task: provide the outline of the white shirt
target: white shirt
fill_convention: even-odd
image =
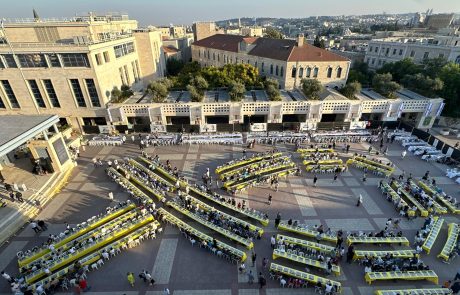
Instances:
[[[9,276],[7,273],[3,273],[2,276],[4,278],[7,280],[11,280],[10,274]]]
[[[276,240],[272,235],[271,240],[271,244],[274,245],[276,244]]]
[[[329,284],[326,284],[325,289],[326,292],[332,292],[333,286]]]

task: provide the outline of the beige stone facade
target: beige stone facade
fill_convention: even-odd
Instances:
[[[161,35],[159,31],[137,30],[137,21],[124,18],[114,19],[90,18],[85,20],[77,19],[62,21],[36,21],[16,23],[4,23],[3,42],[0,46],[0,114],[55,114],[65,119],[77,130],[83,125],[97,124],[104,125],[107,120],[106,104],[111,100],[110,93],[113,88],[126,84],[136,89],[140,88],[152,79],[163,76],[165,68],[162,50]]]
[[[258,70],[260,75],[272,78],[277,79],[282,88],[291,89],[300,86],[300,80],[304,78],[311,79],[317,79],[324,85],[332,87],[341,87],[346,84],[348,73],[350,66],[350,61],[342,57],[332,58],[328,57],[324,61],[315,57],[310,61],[306,58],[299,58],[298,60],[291,58],[293,54],[285,54],[286,59],[280,59],[270,58],[265,55],[256,55],[253,49],[257,46],[246,42],[244,37],[241,42],[236,46],[237,50],[225,50],[209,47],[196,42],[192,46],[192,60],[199,62],[203,66],[211,66],[220,67],[230,63],[242,63],[254,65]],[[280,45],[278,50],[288,50]],[[247,42],[255,42],[251,37]],[[277,50],[276,46],[273,50]]]

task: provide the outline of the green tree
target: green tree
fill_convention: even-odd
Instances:
[[[177,77],[176,83],[174,86],[178,88],[185,88],[195,76],[200,75],[201,69],[201,68],[200,64],[196,61],[191,61],[193,62],[186,63],[180,72]]]
[[[302,91],[305,96],[310,99],[316,100],[320,98],[320,94],[324,91],[324,87],[323,86],[318,80],[314,79],[302,79],[301,81],[301,85]]]
[[[165,102],[168,95],[168,88],[165,84],[160,81],[153,81],[148,84],[146,92],[152,96],[152,102],[161,103]]]
[[[246,91],[245,85],[242,82],[238,81],[234,81],[230,83],[229,87],[229,91],[228,91],[230,98],[231,101],[240,101],[244,98],[244,94]]]
[[[357,94],[361,91],[362,87],[360,82],[355,81],[347,84],[339,90],[345,96],[350,99],[356,99],[356,94]]]
[[[436,78],[439,74],[442,68],[448,63],[446,59],[443,57],[435,57],[437,58],[433,58],[425,59],[422,61],[423,73],[427,76],[432,78]]]
[[[409,89],[418,93],[422,94],[427,97],[436,97],[443,88],[443,82],[438,78],[433,79],[420,73],[413,75],[406,75],[401,81],[404,86]]]
[[[319,35],[315,35],[317,36],[315,37],[313,45],[316,47],[324,49],[325,48],[325,44],[324,40],[320,39]]]
[[[270,27],[267,27],[265,31],[264,37],[274,39],[283,39],[283,37],[282,33],[274,28]]]
[[[227,85],[233,81],[238,80],[248,87],[255,85],[259,78],[258,69],[253,66],[249,64],[226,64],[222,69],[223,74],[227,81]]]
[[[279,84],[278,80],[272,78],[268,78],[264,83],[265,90],[267,94],[270,101],[280,101],[282,100],[281,93],[279,89]]]
[[[414,75],[418,73],[422,72],[422,66],[414,63],[412,59],[407,58],[396,62],[387,63],[377,70],[378,74],[390,73],[394,81],[400,83],[403,78],[407,75]]]
[[[442,114],[455,117],[460,117],[460,65],[450,62],[441,69],[439,73],[439,78],[443,81],[444,85],[443,89],[441,92],[441,96],[445,99],[446,105]]]
[[[177,76],[181,71],[184,67],[184,62],[175,58],[169,58],[166,63],[166,67],[168,75],[175,76]]]
[[[208,89],[209,85],[207,81],[201,76],[197,76],[190,80],[190,85],[193,85],[199,91],[203,93]]]
[[[125,99],[131,97],[133,95],[133,91],[131,89],[128,85],[123,84],[121,87],[121,98]]]
[[[117,103],[115,102],[119,102],[119,100],[122,94],[120,90],[119,90],[117,86],[114,86],[111,92],[111,101]]]
[[[373,87],[375,91],[388,98],[392,99],[396,98],[395,92],[401,89],[401,87],[398,83],[393,81],[392,74],[390,73],[387,73],[383,74],[377,74],[373,77],[372,84]]]
[[[187,87],[186,88],[189,93],[191,101],[194,102],[202,102],[204,97],[204,94],[198,91],[198,90],[195,86],[191,85],[187,85]]]

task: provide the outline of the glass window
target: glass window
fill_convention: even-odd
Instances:
[[[299,69],[299,78],[302,78],[303,76],[304,69],[301,67]]]
[[[18,54],[17,57],[19,61],[21,67],[26,68],[28,68],[47,67],[47,66],[44,55],[42,54]]]
[[[309,66],[306,71],[306,78],[310,78],[311,76],[311,69]]]
[[[291,73],[291,77],[294,78],[296,77],[296,67],[293,67]]]
[[[319,68],[318,70],[318,68],[314,68],[313,75],[314,78],[318,77]]]
[[[426,59],[429,57],[429,52],[424,52],[424,54],[423,58]]]
[[[89,64],[88,58],[86,54],[74,53],[65,53],[61,55],[64,66],[65,67],[90,67]]]
[[[8,98],[12,108],[20,108],[19,102],[18,102],[13,90],[8,80],[2,80],[1,82],[3,86],[4,91]]]
[[[51,80],[47,79],[42,81],[45,87],[47,94],[52,106],[56,108],[60,108],[60,104],[58,98]]]
[[[99,54],[95,54],[95,58],[97,65],[101,65],[102,63],[102,59],[100,53]]]
[[[329,67],[327,70],[327,78],[331,78],[332,74],[332,68]]]
[[[397,49],[393,49],[393,53],[391,54],[396,55]]]
[[[403,53],[403,49],[400,49],[399,51],[399,55],[402,55]]]
[[[378,50],[378,46],[377,48],[376,46],[374,52],[376,52],[377,54]]]
[[[61,67],[61,62],[60,64],[59,56],[56,54],[49,54],[48,57],[49,61],[51,65],[51,67]]]
[[[4,103],[2,98],[0,96],[0,108],[2,109],[6,109],[6,107]]]
[[[86,107],[86,102],[85,102],[83,93],[79,82],[78,79],[70,79],[70,81],[74,96],[79,107]]]
[[[114,49],[116,58],[118,58],[129,54],[134,52],[135,51],[134,44],[133,42],[130,42],[114,46]]]
[[[413,49],[410,54],[410,57],[414,57],[415,56],[415,52]]]
[[[276,65],[275,75],[278,76],[279,74],[279,67],[280,66]]]
[[[1,55],[0,57],[0,68],[5,68],[5,67],[2,60]]]
[[[261,71],[262,73],[265,72],[264,66],[264,62],[262,62],[261,67]]]
[[[336,75],[337,78],[341,78],[342,70],[342,69],[340,66],[337,70],[337,77]]]
[[[99,98],[95,84],[93,79],[85,79],[85,81],[88,91],[92,106],[95,107],[99,107],[101,106]]]
[[[46,108],[46,106],[42,95],[40,91],[37,83],[36,80],[27,80],[31,91],[36,101],[37,105],[41,108]]]
[[[7,54],[3,55],[3,56],[6,63],[6,66],[9,68],[17,68],[17,64],[13,55],[11,54]]]
[[[103,54],[105,63],[109,62],[110,61],[109,52],[108,51],[104,51],[104,53]]]
[[[270,74],[273,74],[273,65],[270,65]]]
[[[284,77],[284,68],[285,67],[281,66],[280,71],[280,76],[283,77]]]

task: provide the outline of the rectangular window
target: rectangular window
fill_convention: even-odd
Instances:
[[[400,57],[403,53],[403,49],[400,49],[399,52]]]
[[[38,106],[38,107],[42,108],[46,108],[46,106],[44,100],[37,83],[36,80],[27,80],[28,83],[31,91],[35,99]]]
[[[59,61],[59,56],[56,54],[49,54],[48,57],[49,63],[50,61],[50,66],[53,67],[62,67],[61,64],[60,59]]]
[[[373,48],[371,45],[369,51],[372,52]]]
[[[19,102],[18,101],[10,84],[8,80],[1,80],[2,85],[5,92],[8,98],[12,108],[20,108]]]
[[[429,56],[429,52],[424,52],[424,54],[423,59],[427,59]]]
[[[85,102],[83,93],[78,79],[70,79],[70,81],[74,96],[79,107],[86,107],[86,102]]]
[[[107,63],[110,61],[109,52],[107,51],[106,50],[103,54],[104,58],[104,62]]]
[[[375,51],[377,54],[378,50],[378,47],[375,47]]]
[[[123,44],[114,46],[114,49],[116,58],[118,58],[134,52],[135,51],[134,44],[133,42]]]
[[[95,107],[101,107],[100,101],[99,98],[95,84],[93,79],[85,79],[85,81],[89,95],[91,102],[92,106]]]
[[[119,70],[119,74],[121,79],[122,84],[125,85],[126,85],[125,77],[124,76],[123,70],[120,66]]]
[[[135,61],[136,66],[136,70],[138,79],[139,80],[141,79],[140,68],[138,60]]]
[[[415,52],[413,49],[410,54],[410,57],[414,57],[415,56]]]
[[[24,68],[32,68],[43,67],[47,67],[46,61],[44,55],[42,54],[18,54],[17,57],[19,61],[20,66]]]
[[[131,63],[133,75],[135,82],[138,82],[139,78],[137,75],[136,66],[135,61],[132,61]]]
[[[96,54],[95,53],[95,58],[97,65],[101,65],[102,64],[102,60],[101,55],[100,53]]]
[[[0,55],[0,68],[5,68],[4,64]]]
[[[47,79],[42,81],[44,82],[43,83],[49,99],[51,103],[52,106],[56,108],[60,108],[60,104],[58,98],[51,80]]]
[[[6,107],[1,96],[0,97],[0,109],[6,109]]]
[[[88,67],[89,69],[90,65],[86,54],[76,53],[63,53],[65,54],[61,54],[62,61],[64,65],[64,67]]]
[[[314,68],[313,75],[314,78],[318,77],[319,68],[318,70],[318,68]]]
[[[393,49],[393,53],[391,54],[396,55],[397,49]]]
[[[3,56],[5,60],[6,64],[6,66],[9,68],[17,68],[17,64],[13,55],[11,54],[7,54],[3,55]]]
[[[124,71],[126,79],[127,85],[130,85],[131,83],[129,74],[128,67],[127,65],[124,65]]]

